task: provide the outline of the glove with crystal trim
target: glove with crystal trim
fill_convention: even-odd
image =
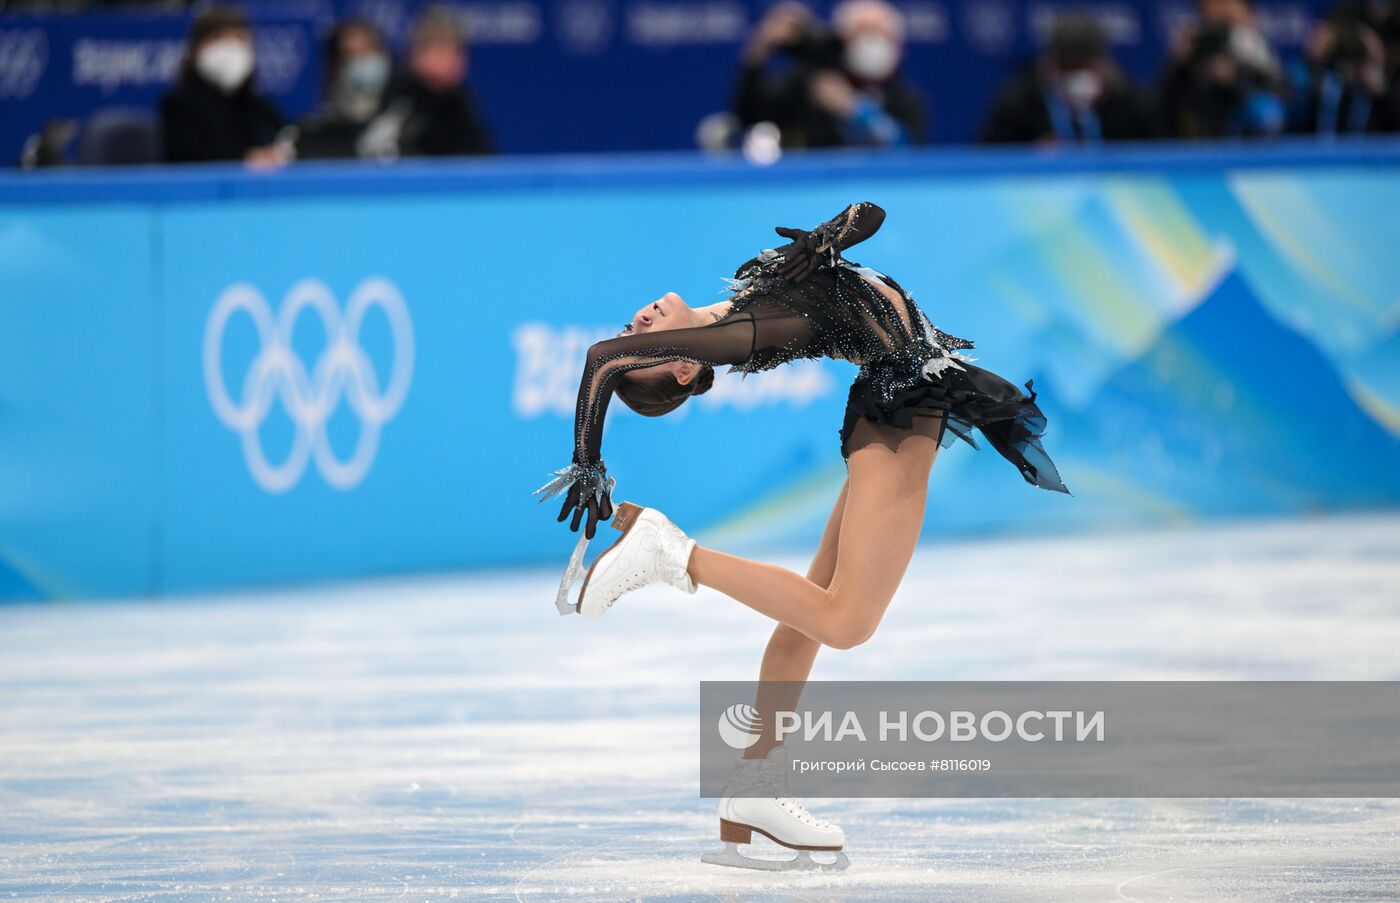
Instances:
[[[601,459],[593,464],[581,464],[574,462],[566,467],[551,473],[552,480],[536,490],[534,494],[542,494],[540,503],[563,490],[566,494],[557,521],[562,523],[573,512],[569,530],[577,533],[582,521],[586,538],[591,539],[595,535],[597,524],[601,521],[605,522],[613,516],[611,495],[617,480],[607,474],[605,463]]]

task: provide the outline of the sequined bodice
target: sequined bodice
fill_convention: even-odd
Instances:
[[[765,319],[801,318],[808,330],[789,330],[781,341],[759,341],[749,359],[732,365],[729,370],[744,374],[766,370],[795,359],[830,357],[860,364],[862,379],[906,385],[922,376],[935,375],[958,359],[957,351],[973,347],[971,342],[937,330],[910,296],[895,280],[873,269],[839,258],[796,286],[773,273],[772,257],[761,255],[741,266],[732,282],[734,305],[721,321],[752,316],[759,339],[763,337]],[[892,291],[884,292],[871,282],[882,283]]]

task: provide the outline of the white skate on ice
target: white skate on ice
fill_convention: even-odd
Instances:
[[[589,570],[580,594],[576,610],[587,618],[598,619],[625,593],[655,583],[667,583],[687,593],[694,594],[697,588],[688,573],[689,557],[696,543],[657,510],[623,501],[610,523],[624,534],[597,558]]]
[[[812,815],[800,800],[789,796],[786,778],[790,754],[782,747],[774,747],[765,759],[739,759],[719,802],[720,838],[725,845],[723,852],[701,856],[704,863],[734,867],[773,871],[818,870],[839,871],[849,867],[849,861],[844,851],[844,832],[835,825]],[[754,831],[796,852],[796,857],[780,860],[754,858],[739,852],[738,845],[751,843]],[[812,859],[812,852],[828,852],[836,854],[830,863]],[[769,796],[736,795],[752,792],[773,793]]]

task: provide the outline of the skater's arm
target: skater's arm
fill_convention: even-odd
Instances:
[[[616,337],[593,344],[588,351],[576,403],[573,458],[569,466],[554,472],[554,479],[536,492],[545,492],[542,500],[567,489],[566,499],[558,520],[563,520],[573,511],[570,529],[577,531],[582,518],[587,513],[586,535],[591,537],[597,521],[610,517],[612,479],[608,476],[601,452],[603,425],[611,396],[624,374],[679,360],[710,366],[742,364],[752,355],[757,327],[749,316],[739,316],[704,326],[664,330]]]
[[[885,211],[876,204],[866,201],[851,205],[835,217],[813,230],[821,242],[818,247],[819,252],[831,247],[839,253],[871,237],[879,230],[885,219]]]
[[[748,360],[753,348],[755,327],[748,317],[739,317],[699,327],[681,328],[620,336],[595,343],[588,351],[576,406],[574,461],[591,462],[600,460],[601,429],[609,399],[619,378],[626,373],[680,360],[711,366],[740,364]]]
[[[835,265],[842,252],[874,235],[880,228],[885,218],[885,210],[870,202],[861,202],[849,206],[834,218],[809,231],[784,227],[776,227],[778,234],[791,239],[792,243],[777,250],[784,257],[778,271],[790,282],[801,282],[823,265]]]

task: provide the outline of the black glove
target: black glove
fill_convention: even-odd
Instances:
[[[778,272],[787,281],[794,284],[802,282],[818,269],[821,263],[821,256],[817,249],[817,240],[813,234],[805,230],[786,227],[774,227],[778,235],[791,239],[791,243],[775,250],[783,257],[783,262],[779,265]]]
[[[564,521],[572,508],[573,513],[570,530],[577,533],[582,519],[586,511],[585,536],[590,539],[594,537],[599,520],[605,522],[613,516],[613,507],[608,488],[604,487],[601,491],[601,499],[597,497],[592,487],[582,487],[576,482],[569,488],[562,508],[557,519],[558,523]]]

